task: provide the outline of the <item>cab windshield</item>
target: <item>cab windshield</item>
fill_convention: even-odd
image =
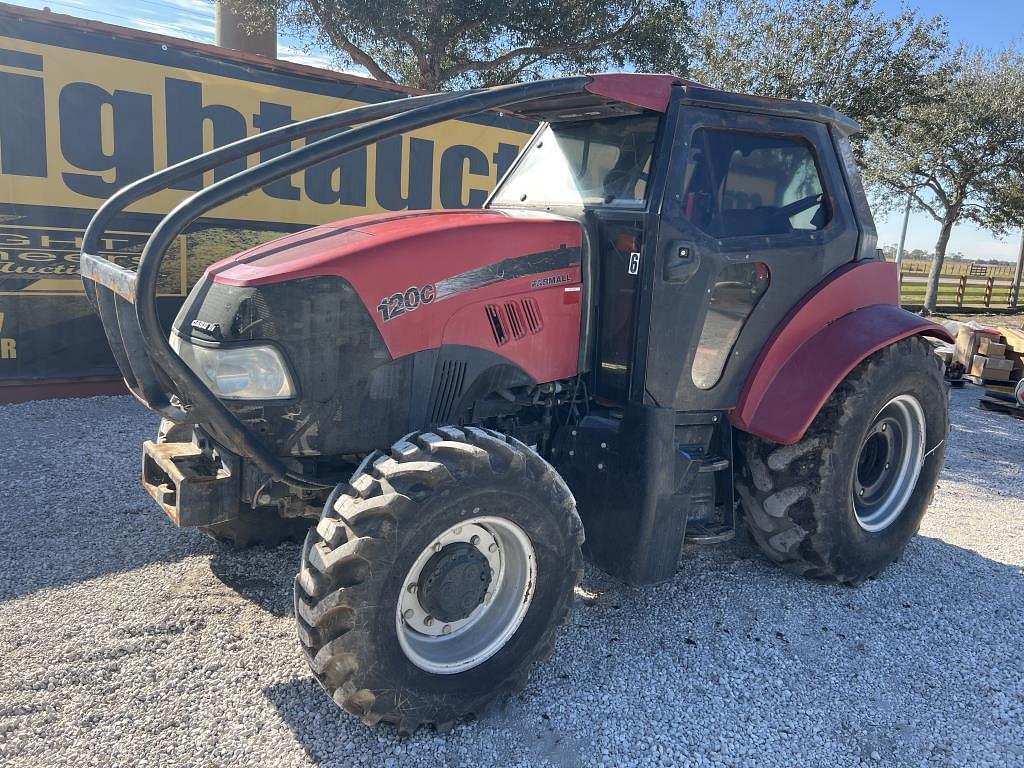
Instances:
[[[548,205],[570,205],[577,206],[610,205],[637,207],[643,206],[659,116],[634,116],[545,126],[525,155],[495,193],[490,205],[500,207]]]

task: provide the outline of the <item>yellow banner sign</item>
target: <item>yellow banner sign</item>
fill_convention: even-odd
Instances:
[[[78,261],[82,233],[92,214],[116,190],[155,171],[230,142],[300,120],[363,104],[404,97],[406,92],[373,81],[285,63],[266,61],[188,42],[0,5],[0,211],[0,312],[5,312],[8,329],[24,336],[44,322],[63,327],[52,304],[44,321],[24,303],[30,297],[81,297]],[[183,296],[209,263],[287,231],[382,210],[479,207],[527,139],[531,123],[490,112],[469,120],[452,121],[391,138],[317,165],[215,209],[185,236],[165,264],[160,290],[164,296]],[[134,205],[102,242],[104,255],[131,266],[157,220],[195,190],[290,149],[282,145],[163,191]],[[68,319],[93,325],[91,317],[77,304]],[[13,345],[0,363],[0,379],[26,343],[14,358]],[[85,343],[104,347],[97,322]]]

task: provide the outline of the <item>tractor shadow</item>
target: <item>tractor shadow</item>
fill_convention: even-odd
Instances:
[[[129,397],[105,397],[76,400],[40,401],[0,407],[0,453],[4,467],[0,477],[0,519],[4,535],[0,536],[0,602],[18,598],[42,589],[82,582],[108,574],[126,572],[157,563],[174,563],[205,550],[200,535],[180,531],[157,509],[139,483],[139,466],[142,442],[153,437],[157,427],[157,418]]]
[[[85,582],[105,575],[126,573],[149,566],[176,563],[191,557],[209,557],[213,575],[240,596],[279,617],[291,614],[291,585],[299,562],[299,544],[288,543],[272,549],[232,550],[197,531],[177,529],[142,488],[139,479],[141,444],[155,434],[159,420],[128,396],[42,401],[0,407],[0,455],[3,461],[0,484],[0,604],[41,590]]]
[[[839,747],[836,765],[858,764],[875,753],[911,764],[971,762],[979,745],[940,739],[923,730],[909,713],[924,706],[929,715],[953,725],[973,710],[986,729],[990,746],[1013,753],[1014,724],[990,722],[994,692],[1014,690],[1016,639],[1024,635],[1024,575],[1020,566],[1001,563],[936,538],[918,536],[901,559],[877,579],[856,588],[816,583],[787,574],[768,562],[743,538],[717,548],[690,551],[672,581],[649,588],[631,588],[589,566],[570,625],[562,628],[554,656],[536,668],[525,691],[500,705],[490,719],[463,723],[445,736],[423,727],[411,739],[401,739],[391,725],[371,730],[338,709],[312,677],[302,676],[262,689],[312,761],[321,766],[346,766],[345,744],[376,750],[382,762],[418,753],[436,755],[440,764],[543,764],[570,766],[630,761],[630,751],[601,755],[600,746],[615,745],[624,729],[641,731],[658,721],[687,741],[686,754],[710,754],[721,745],[721,712],[737,720],[733,747],[756,751],[762,746],[751,733],[769,719],[793,749],[816,735],[800,724],[832,734]],[[786,697],[763,710],[750,702],[784,688]]]
[[[301,544],[294,542],[287,542],[273,548],[257,547],[239,550],[212,541],[212,552],[209,563],[212,574],[226,586],[248,601],[277,617],[291,616],[293,612],[293,581],[299,567]]]

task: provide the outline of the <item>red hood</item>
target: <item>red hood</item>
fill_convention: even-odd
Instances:
[[[385,260],[399,249],[419,253],[414,266],[428,267],[427,274],[402,274],[407,283],[438,280],[466,270],[550,248],[554,238],[569,247],[580,246],[580,226],[573,220],[542,212],[490,210],[412,211],[369,215],[318,226],[273,240],[212,264],[205,272],[214,282],[237,286],[251,286],[322,275],[350,277],[349,273],[372,260],[374,269],[394,272],[398,265]]]
[[[321,276],[343,277],[355,290],[375,322],[394,357],[446,344],[494,345],[484,306],[503,297],[531,295],[540,303],[546,330],[570,340],[579,333],[582,229],[577,221],[543,212],[488,210],[406,212],[362,217],[316,227],[260,245],[210,266],[206,274],[213,282],[234,286],[255,286]],[[575,374],[576,351],[570,344],[571,354],[542,353],[540,360],[522,363],[542,381]],[[458,321],[461,312],[470,312],[471,322]],[[533,350],[535,345],[521,344],[523,350]],[[509,359],[518,360],[507,347]]]

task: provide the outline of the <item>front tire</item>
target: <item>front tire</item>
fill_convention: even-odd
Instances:
[[[737,438],[742,462],[735,481],[752,538],[769,558],[796,573],[819,579],[856,585],[877,575],[899,557],[916,531],[932,498],[943,463],[948,425],[948,392],[943,379],[942,364],[926,341],[914,336],[891,345],[868,357],[835,389],[799,443],[785,447],[744,433]]]
[[[467,716],[483,716],[497,699],[524,686],[530,666],[551,653],[558,624],[567,622],[582,571],[582,527],[571,493],[553,468],[521,442],[486,430],[449,428],[404,437],[386,453],[376,452],[366,459],[348,484],[341,484],[328,501],[319,524],[307,536],[294,592],[298,636],[312,671],[337,704],[367,723],[392,722],[406,735],[425,723],[445,729]]]

